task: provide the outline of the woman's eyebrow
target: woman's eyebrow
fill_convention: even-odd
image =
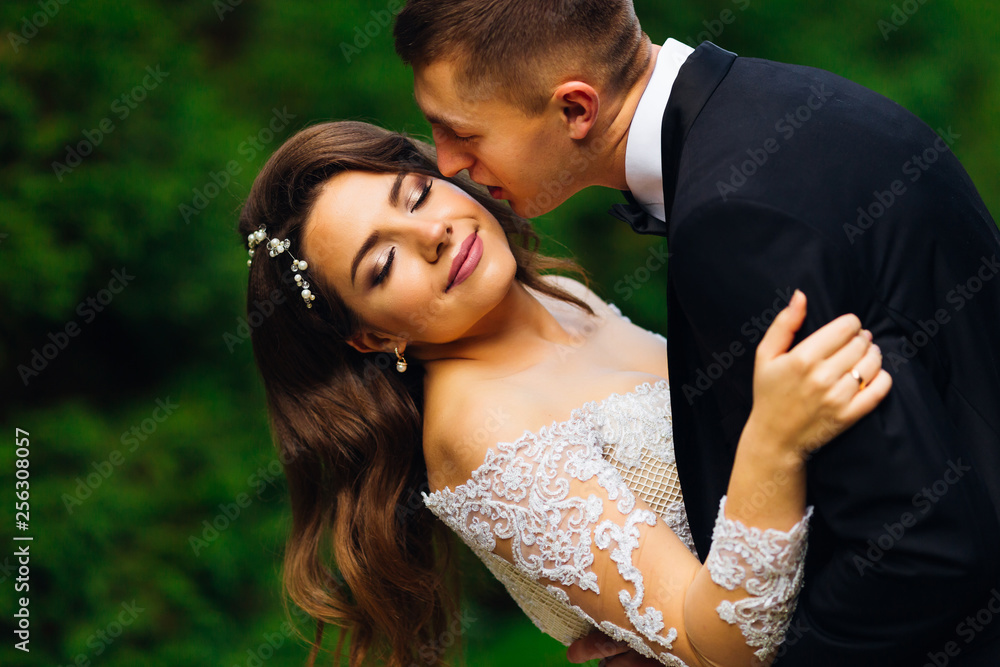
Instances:
[[[379,236],[378,232],[374,231],[364,242],[356,254],[353,260],[351,270],[351,279],[352,287],[354,284],[358,267],[365,256],[374,247],[378,240]]]
[[[352,261],[351,274],[352,287],[355,283],[357,270],[365,255],[374,247],[380,235],[375,230],[364,242]],[[397,207],[402,184],[409,172],[399,172],[395,178],[387,199],[392,207]]]
[[[400,172],[396,177],[390,190],[388,199],[389,203],[392,207],[396,207],[398,203],[401,187],[405,178],[408,174],[407,172]]]

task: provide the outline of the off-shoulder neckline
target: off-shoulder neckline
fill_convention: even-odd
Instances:
[[[567,419],[560,421],[553,420],[549,426],[544,425],[535,431],[525,429],[521,435],[514,440],[498,442],[491,446],[488,450],[493,451],[495,447],[506,445],[513,446],[529,438],[543,438],[584,420],[587,416],[600,410],[604,405],[613,400],[643,395],[658,391],[667,391],[669,401],[669,380],[661,379],[653,382],[644,381],[630,391],[612,393],[602,399],[596,399],[585,403],[581,406],[572,410],[571,414]],[[434,498],[440,495],[456,495],[460,488],[464,488],[488,462],[488,452],[486,459],[469,473],[467,481],[457,485],[453,491],[449,484],[439,490],[422,494],[427,498]]]

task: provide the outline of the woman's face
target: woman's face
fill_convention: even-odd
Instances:
[[[303,240],[310,262],[309,271],[331,285],[366,325],[364,332],[405,339],[414,343],[447,343],[475,332],[478,322],[504,299],[514,281],[516,265],[500,223],[466,192],[446,181],[412,173],[343,172],[327,181],[305,226]]]

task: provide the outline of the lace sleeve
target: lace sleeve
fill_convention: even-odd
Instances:
[[[425,504],[481,556],[492,552],[541,585],[580,617],[645,656],[676,667],[696,660],[684,623],[687,589],[702,566],[668,525],[629,489],[618,470],[601,456],[602,440],[598,429],[583,420],[570,420],[494,447],[465,484],[424,495]],[[725,517],[723,500],[706,568],[713,583],[729,592],[739,588],[742,599],[728,600],[718,587],[707,601],[724,624],[738,625],[745,641],[740,646],[756,648],[756,657],[768,659],[784,638],[802,579],[808,515],[788,533],[750,528]],[[701,628],[700,645],[733,641],[713,628]],[[682,583],[672,589],[663,583],[668,580]]]
[[[723,600],[716,609],[721,620],[738,626],[748,645],[757,649],[753,655],[765,663],[773,657],[783,640],[794,612],[802,582],[807,542],[808,522],[814,508],[808,507],[805,517],[787,532],[770,529],[749,528],[740,522],[725,517],[726,497],[722,497],[714,531],[712,546],[705,564],[714,583],[730,591],[742,588],[749,596],[736,601]]]
[[[595,430],[580,422],[570,421],[524,436],[513,443],[501,443],[490,450],[483,464],[473,472],[469,481],[452,490],[446,489],[424,496],[425,503],[475,551],[495,552],[534,580],[549,583],[549,590],[587,621],[646,656],[666,664],[683,667],[685,663],[669,653],[679,633],[675,627],[666,627],[662,610],[644,603],[645,587],[642,574],[632,559],[646,531],[657,526],[677,542],[677,552],[685,554],[697,566],[697,561],[650,508],[636,498],[612,465],[601,457],[601,444]],[[605,613],[613,605],[615,614]],[[600,581],[597,572],[607,573]],[[622,622],[608,621],[608,615]]]

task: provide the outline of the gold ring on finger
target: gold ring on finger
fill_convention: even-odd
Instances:
[[[852,368],[850,374],[858,383],[859,387],[859,391],[863,389],[866,383],[860,373],[856,368]]]

